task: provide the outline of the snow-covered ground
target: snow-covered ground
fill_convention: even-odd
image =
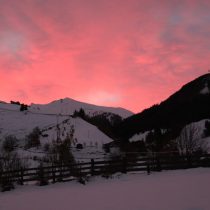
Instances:
[[[0,210],[56,210],[60,209],[65,210],[144,210],[210,210],[210,204],[209,196],[210,192],[210,181],[209,183],[210,172],[210,168],[199,168],[195,169],[157,172],[150,175],[143,174],[134,174],[122,175],[118,178],[108,179],[97,177],[91,179],[86,185],[82,185],[76,182],[57,183],[42,187],[36,186],[27,186],[19,187],[13,191],[2,193],[0,195]]]

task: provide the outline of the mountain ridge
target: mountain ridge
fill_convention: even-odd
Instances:
[[[82,108],[86,113],[87,114],[93,115],[94,113],[96,114],[100,114],[104,112],[110,112],[119,115],[123,118],[127,118],[127,117],[132,115],[134,113],[126,109],[119,107],[114,107],[100,106],[84,102],[82,102],[69,98],[65,98],[63,99],[58,99],[46,104],[36,104],[32,103],[31,105],[31,109],[35,111],[35,110],[39,112],[43,111],[46,113],[66,114],[73,114],[75,110],[78,111]]]
[[[127,118],[120,124],[116,131],[122,139],[127,139],[137,133],[142,132],[156,128],[164,128],[168,129],[173,127],[179,129],[188,123],[198,121],[206,118],[210,118],[210,114],[209,110],[210,104],[210,73],[201,76],[184,85],[177,91],[159,104],[153,105],[153,106]],[[202,91],[205,87],[205,92],[203,93]]]

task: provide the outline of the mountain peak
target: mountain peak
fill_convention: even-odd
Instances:
[[[86,113],[86,114],[91,115],[101,114],[102,113],[107,112],[119,115],[120,116],[123,118],[126,118],[132,115],[133,113],[130,111],[123,108],[109,107],[103,106],[99,106],[83,102],[77,101],[73,99],[69,98],[62,98],[64,99],[59,99],[51,102],[47,104],[32,104],[30,108],[39,112],[47,113],[52,114],[58,114],[69,115],[73,114],[75,110],[79,111],[82,107]]]

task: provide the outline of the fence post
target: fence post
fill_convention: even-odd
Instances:
[[[43,163],[41,162],[39,167],[38,170],[38,177],[40,187],[41,186],[49,184],[48,183],[48,181],[45,176],[45,171],[44,170]]]
[[[156,163],[157,171],[161,171],[162,169],[159,156],[156,154]]]
[[[52,163],[52,173],[53,183],[55,183],[56,182],[55,178],[55,174],[54,165]],[[55,167],[55,169],[56,169],[56,168]]]
[[[150,175],[152,170],[154,166],[154,160],[155,162],[154,153],[151,153],[149,150],[147,153],[146,167],[148,168],[146,168],[148,176],[149,175]]]
[[[187,167],[190,168],[192,167],[192,159],[191,155],[188,154],[187,157]]]
[[[24,183],[24,170],[21,166],[21,175],[20,184],[23,185]]]
[[[126,155],[125,155],[122,160],[123,168],[122,169],[122,173],[127,173],[127,159]]]
[[[95,164],[94,159],[91,159],[91,176],[94,176],[95,172],[94,167]]]
[[[147,173],[149,176],[151,171],[150,168],[150,160],[148,158],[147,163]]]
[[[44,179],[44,175],[43,166],[41,162],[38,169],[38,173],[39,185],[41,186],[44,184],[42,184]]]
[[[63,174],[62,171],[63,173],[62,168],[63,170],[62,165],[63,165],[61,160],[60,166],[59,169],[60,167],[59,180],[57,181],[62,182],[63,180]]]

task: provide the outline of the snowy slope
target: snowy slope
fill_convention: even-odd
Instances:
[[[142,132],[138,132],[140,133],[134,134],[130,139],[129,137],[129,142],[144,141],[146,141],[146,138],[149,133],[150,132],[155,130],[153,128],[153,130]],[[168,130],[165,129],[161,129],[161,132],[164,133]]]
[[[52,115],[45,115],[35,114],[25,111],[27,112],[20,112],[19,110],[19,106],[17,105],[4,104],[0,104],[0,137],[7,135],[14,135],[18,137],[19,138],[24,138],[28,133],[32,131],[33,128],[37,126],[41,129],[56,124],[56,116]],[[62,117],[63,120],[67,117]]]
[[[103,133],[96,127],[88,123],[80,118],[74,118],[70,117],[68,118],[62,122],[60,121],[63,119],[59,119],[59,126],[61,135],[60,136],[62,140],[65,138],[70,130],[70,127],[73,126],[75,130],[74,137],[75,139],[73,143],[75,144],[80,143],[87,146],[94,146],[96,145],[101,146],[105,143],[109,143],[113,140],[111,139]],[[43,136],[47,134],[47,137],[42,137],[42,142],[45,143],[49,143],[56,139],[57,135],[57,131],[56,124],[55,124],[49,128],[52,128],[47,130],[43,132]]]
[[[65,126],[65,130],[62,137],[65,138],[67,131],[69,131],[71,126],[74,126],[75,130],[75,137],[78,143],[85,143],[88,145],[93,144],[97,144],[101,145],[108,142],[113,141],[94,126],[79,118],[73,118],[67,115],[65,116],[53,114],[48,114],[34,113],[29,110],[29,111],[20,112],[19,110],[20,106],[11,104],[0,104],[0,139],[7,135],[14,135],[18,138],[22,139],[33,130],[34,127],[38,126],[42,130],[47,130],[42,134],[48,134],[48,138],[42,138],[40,143],[49,142],[56,139],[56,125],[59,124],[62,130]]]
[[[63,99],[57,100],[45,105],[37,104],[31,104],[31,106],[30,110],[37,113],[62,114],[69,115],[73,114],[75,110],[79,111],[81,108],[84,109],[85,113],[92,116],[93,115],[97,115],[106,112],[108,112],[120,115],[122,118],[126,118],[132,115],[133,114],[132,112],[122,108],[117,108],[101,106],[98,106],[90,104],[77,101],[69,98],[67,98]]]
[[[141,132],[137,134],[134,134],[129,140],[129,142],[131,142],[142,141],[140,140],[145,141],[146,139],[146,137],[150,131],[144,131],[146,132]]]

